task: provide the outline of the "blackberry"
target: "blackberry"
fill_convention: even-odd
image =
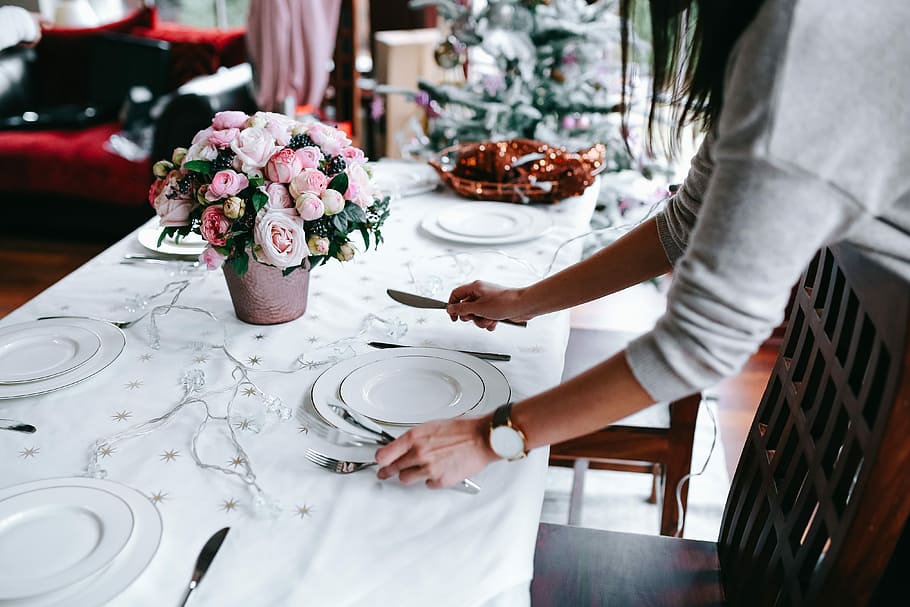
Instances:
[[[305,222],[305,229],[306,233],[328,238],[330,234],[329,219],[326,215],[316,220]]]
[[[292,136],[287,146],[292,149],[296,150],[304,147],[315,146],[315,144],[311,138],[306,134],[298,134]]]
[[[176,181],[177,188],[180,194],[183,195],[188,194],[191,188],[192,184],[192,177],[189,175],[187,175]]]
[[[345,159],[340,155],[329,158],[326,163],[326,174],[331,177],[344,171],[346,167]]]
[[[212,163],[212,168],[215,172],[230,168],[235,157],[235,153],[229,149],[222,149],[219,153],[216,159]]]

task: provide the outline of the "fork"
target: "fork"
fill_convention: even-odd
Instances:
[[[308,448],[305,454],[306,458],[311,462],[322,468],[335,473],[343,474],[347,474],[355,472],[377,465],[376,461],[364,462],[356,462],[340,460],[327,456],[312,449]],[[465,479],[458,484],[449,488],[471,494],[478,494],[481,487],[469,479]]]
[[[64,319],[83,319],[94,320],[109,323],[121,329],[129,328],[143,319],[152,311],[149,309],[138,317],[127,321],[117,321],[90,316],[68,315],[46,316],[37,318],[37,320]]]

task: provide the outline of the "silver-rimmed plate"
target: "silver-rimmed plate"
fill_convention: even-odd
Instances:
[[[150,250],[160,254],[193,257],[200,255],[205,249],[207,245],[200,235],[192,233],[178,239],[166,236],[158,246],[158,241],[161,231],[161,227],[146,227],[138,230],[137,237],[140,244]]]
[[[442,412],[437,418],[444,418],[487,413],[508,401],[511,395],[511,389],[508,381],[500,370],[489,362],[461,352],[439,348],[416,347],[412,348],[399,348],[366,353],[337,363],[322,373],[313,384],[311,395],[314,410],[329,423],[343,430],[360,435],[363,431],[345,421],[330,409],[329,404],[342,402],[347,405],[342,399],[340,387],[345,379],[360,368],[382,361],[392,361],[403,358],[423,357],[449,360],[468,368],[479,377],[483,387],[483,394],[479,401],[467,410]],[[379,422],[394,435],[400,435],[410,424],[406,426]]]
[[[86,362],[73,369],[46,379],[16,384],[0,384],[0,399],[6,399],[33,396],[52,392],[88,379],[112,364],[120,355],[126,343],[126,337],[122,330],[107,322],[93,319],[71,318],[32,321],[36,324],[51,327],[73,326],[88,329],[100,337],[101,345],[98,352]]]
[[[524,242],[543,235],[552,227],[552,219],[548,214],[538,208],[510,203],[488,202],[465,202],[449,206],[427,215],[421,223],[421,229],[433,236],[450,241],[468,244],[506,244]]]
[[[101,346],[101,338],[88,328],[71,325],[49,325],[36,321],[0,328],[0,384],[14,384],[47,379],[72,370],[87,362],[98,353]]]

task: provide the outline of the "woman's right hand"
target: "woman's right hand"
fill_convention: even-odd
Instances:
[[[535,315],[529,313],[522,289],[507,288],[481,281],[475,281],[455,288],[450,295],[447,310],[452,320],[472,321],[479,327],[491,331],[495,329],[498,320],[508,319],[518,321],[528,321]]]

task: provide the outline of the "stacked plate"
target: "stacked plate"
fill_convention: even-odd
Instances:
[[[382,194],[394,197],[407,197],[429,192],[434,190],[441,185],[438,175],[434,169],[427,163],[402,159],[394,159],[384,158],[368,164],[373,174],[373,183]]]
[[[469,202],[447,207],[426,217],[421,225],[423,230],[433,236],[450,241],[469,244],[506,244],[522,242],[539,237],[552,227],[551,217],[539,209],[527,206],[508,203],[486,202]]]
[[[178,239],[169,236],[162,239],[160,246],[158,242],[161,231],[160,226],[149,226],[138,230],[137,239],[142,246],[149,250],[162,255],[193,257],[197,257],[206,249],[206,243],[199,234],[191,233]]]
[[[393,434],[399,435],[410,427],[431,420],[483,414],[508,401],[511,394],[509,383],[501,371],[489,362],[461,352],[437,348],[408,347],[375,351],[339,362],[322,373],[314,383],[311,394],[314,408],[330,424],[347,432],[362,434],[362,430],[349,424],[331,409],[330,405],[339,403],[374,420]]]
[[[154,505],[139,492],[115,482],[88,478],[62,478],[30,482],[0,490],[0,603],[31,607],[101,605],[118,595],[140,575],[157,551],[162,532],[160,515]]]
[[[0,399],[32,396],[51,392],[87,379],[108,366],[120,355],[126,342],[124,333],[112,324],[99,320],[75,318],[62,318],[27,322],[0,328]]]

